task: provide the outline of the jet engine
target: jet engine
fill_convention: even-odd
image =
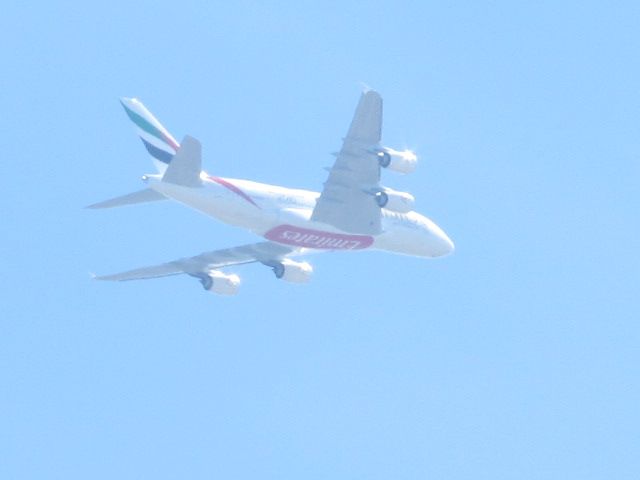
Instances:
[[[412,173],[416,169],[418,160],[416,154],[410,150],[398,151],[384,146],[383,149],[377,152],[378,161],[381,167],[404,174]]]
[[[414,209],[415,197],[409,193],[396,191],[385,187],[385,189],[374,194],[374,198],[378,206],[398,213],[407,213]]]
[[[272,266],[276,278],[292,283],[306,283],[310,281],[313,270],[312,266],[306,262],[298,262],[288,259],[284,259]]]
[[[202,286],[209,292],[222,295],[234,295],[238,293],[240,282],[239,276],[235,274],[226,274],[217,270],[212,270],[205,276],[201,278]]]

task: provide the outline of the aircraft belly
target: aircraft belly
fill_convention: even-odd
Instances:
[[[260,209],[252,205],[245,205],[239,202],[234,198],[224,193],[212,188],[190,188],[161,182],[151,185],[154,189],[176,201],[228,224],[249,229],[254,231],[262,215]]]
[[[394,221],[384,221],[383,226],[383,233],[376,235],[357,234],[346,232],[324,223],[310,220],[310,209],[298,207],[283,208],[270,202],[251,203],[234,194],[229,194],[228,189],[210,188],[193,188],[162,182],[150,185],[153,189],[179,202],[228,224],[244,228],[271,241],[284,245],[320,251],[377,249],[411,256],[432,257],[447,253],[450,247],[442,242],[441,235],[429,230],[410,228]]]

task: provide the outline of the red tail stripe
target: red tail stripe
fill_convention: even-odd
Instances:
[[[253,199],[244,192],[238,187],[227,180],[217,177],[213,176],[209,176],[209,179],[219,184],[232,191],[244,199],[258,208],[260,208],[253,200]]]

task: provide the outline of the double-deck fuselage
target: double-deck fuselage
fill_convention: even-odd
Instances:
[[[417,212],[399,213],[385,209],[380,210],[382,214],[381,233],[373,235],[342,231],[330,225],[311,220],[312,213],[320,194],[312,191],[287,188],[245,180],[216,177],[201,172],[202,187],[192,188],[161,181],[159,176],[151,175],[146,177],[149,187],[167,197],[228,224],[244,228],[271,241],[285,245],[319,251],[375,249],[419,257],[437,257],[451,253],[454,248],[452,241],[435,223]]]

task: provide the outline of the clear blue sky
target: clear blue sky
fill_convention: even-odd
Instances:
[[[0,325],[0,478],[129,479],[357,479],[636,479],[640,474],[640,400],[639,205],[640,10],[636,2],[457,2],[271,2],[9,2],[4,3],[0,20],[0,131],[3,136]],[[193,279],[179,277],[121,284],[91,282],[88,272],[107,273],[255,240],[252,236],[170,203],[107,211],[83,211],[82,206],[140,188],[139,176],[153,169],[117,100],[121,96],[138,96],[178,138],[191,133],[203,142],[206,169],[214,174],[319,190],[358,100],[361,81],[379,90],[385,99],[385,144],[418,149],[422,162],[413,176],[384,176],[389,186],[416,194],[418,209],[439,223],[457,244],[455,256],[431,262],[376,253],[314,256],[315,277],[307,287],[280,283],[261,265],[238,268],[244,284],[237,298],[208,296]]]

